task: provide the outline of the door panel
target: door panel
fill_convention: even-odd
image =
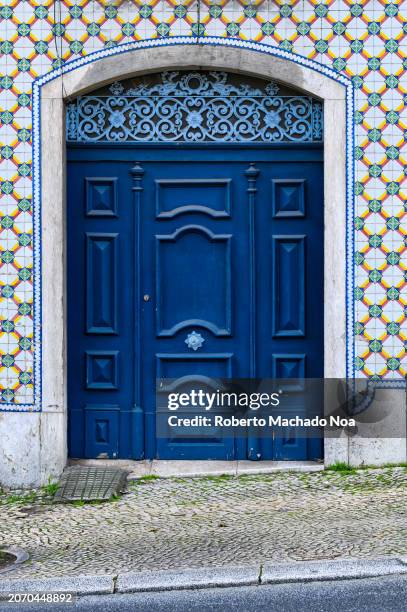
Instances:
[[[191,151],[187,162],[145,163],[144,187],[142,211],[143,243],[143,286],[152,299],[144,303],[142,308],[143,332],[142,344],[145,357],[142,364],[143,396],[144,408],[151,416],[146,438],[148,453],[162,459],[236,459],[236,446],[233,438],[223,438],[220,431],[214,428],[203,428],[192,441],[188,435],[191,430],[179,428],[154,436],[155,397],[151,395],[151,383],[159,376],[175,379],[171,388],[181,393],[187,385],[197,388],[210,384],[210,379],[241,375],[247,366],[248,346],[245,331],[247,321],[237,305],[247,307],[248,299],[245,293],[248,275],[247,265],[241,269],[242,282],[238,282],[237,271],[241,262],[247,260],[248,246],[247,224],[243,222],[247,213],[244,170],[246,165],[226,162],[221,165],[199,159],[199,153]],[[200,336],[201,346],[189,346],[188,339],[191,334]],[[147,204],[155,200],[155,210]]]
[[[256,212],[256,235],[257,251],[263,255],[258,260],[258,274],[262,279],[257,298],[258,330],[257,360],[259,377],[294,378],[323,378],[323,187],[322,164],[310,161],[303,163],[290,162],[263,164],[258,181],[258,198]],[[262,459],[291,460],[317,459],[323,457],[321,439],[311,439],[299,438],[295,428],[291,428],[272,441],[262,438],[256,448]],[[291,389],[290,409],[281,416],[289,418],[295,414],[305,417],[307,408],[301,389]]]
[[[116,217],[117,215],[118,188],[117,177],[110,178],[102,177],[85,177],[86,216],[101,217]]]
[[[94,458],[99,456],[109,458],[135,458],[136,437],[143,435],[139,428],[135,432],[134,379],[135,346],[132,307],[134,299],[134,268],[129,245],[134,243],[131,187],[128,169],[117,163],[102,164],[90,162],[68,165],[68,213],[67,217],[68,265],[67,291],[68,295],[68,385],[69,409],[69,452],[72,457]]]
[[[155,181],[156,189],[156,210],[157,218],[165,219],[172,218],[178,215],[195,212],[202,213],[214,218],[226,218],[230,217],[230,195],[231,179],[163,179]]]
[[[86,389],[118,389],[118,361],[119,351],[86,351]]]
[[[85,407],[85,457],[92,457],[105,456],[111,458],[115,458],[119,456],[119,413],[120,407],[117,405],[97,405],[93,404]]]
[[[237,148],[213,149],[180,147],[163,149],[104,147],[82,147],[69,149],[68,184],[68,352],[70,455],[76,457],[99,457],[183,459],[310,459],[322,456],[321,442],[299,439],[293,429],[280,438],[239,440],[222,438],[219,431],[207,428],[191,441],[186,430],[173,430],[156,437],[156,378],[171,378],[173,389],[181,391],[187,385],[206,386],[215,378],[249,378],[251,356],[255,356],[256,377],[294,378],[323,376],[323,198],[322,164],[314,148],[309,151]],[[250,197],[246,172],[251,163],[258,169],[253,205],[252,231],[250,235]],[[136,154],[143,172],[135,179],[131,172]],[[306,412],[298,392],[295,398],[297,413]],[[190,336],[201,336],[200,347],[190,343]]]
[[[272,189],[272,196],[273,218],[305,217],[305,193],[304,195],[306,179],[271,179]]]
[[[272,236],[272,268],[270,272],[273,282],[272,300],[274,305],[272,310],[273,318],[273,337],[305,337],[305,235],[298,236]]]
[[[202,327],[218,336],[230,336],[231,329],[231,235],[215,235],[201,225],[185,225],[176,230],[173,234],[156,236],[156,289],[157,335],[171,337],[181,330],[194,326]]]
[[[87,334],[117,334],[117,319],[116,314],[117,306],[117,234],[86,233],[86,292]]]

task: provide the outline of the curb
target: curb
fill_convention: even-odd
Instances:
[[[82,576],[71,576],[56,577],[41,579],[2,579],[0,583],[0,602],[8,599],[9,594],[20,593],[71,593],[77,595],[104,595],[114,593],[115,577],[110,575],[88,576],[80,575]]]
[[[178,570],[169,570],[154,572],[143,572],[119,574],[117,579],[115,592],[120,593],[127,593],[176,590],[205,588],[259,585],[260,570],[260,566],[253,566],[251,567],[225,567],[203,568]]]
[[[407,556],[395,558],[386,557],[372,560],[352,559],[326,560],[303,562],[281,563],[265,563],[261,565],[242,567],[220,567],[189,569],[148,571],[93,576],[89,575],[55,577],[44,579],[2,579],[0,583],[0,601],[5,600],[12,593],[55,593],[68,592],[79,596],[90,595],[102,595],[120,593],[155,592],[177,590],[273,584],[368,578],[392,575],[407,574]]]
[[[355,559],[343,559],[324,561],[314,561],[285,564],[265,564],[262,572],[261,581],[262,584],[272,584],[296,582],[306,582],[368,578],[399,574],[407,574],[407,557],[391,558],[384,558],[371,560]]]

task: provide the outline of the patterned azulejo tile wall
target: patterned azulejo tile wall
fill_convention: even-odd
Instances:
[[[0,9],[0,276],[0,400],[2,410],[28,409],[38,395],[38,380],[34,392],[33,367],[34,343],[40,342],[39,325],[33,325],[33,273],[31,160],[32,84],[35,79],[62,65],[101,49],[135,41],[175,36],[218,36],[263,43],[309,58],[350,78],[355,91],[355,256],[354,295],[348,297],[355,300],[354,343],[354,369],[357,375],[401,381],[406,374],[407,320],[406,262],[407,242],[406,164],[407,150],[407,5],[404,1],[282,0],[155,0],[148,2],[137,0],[64,0],[50,1],[4,0]]]

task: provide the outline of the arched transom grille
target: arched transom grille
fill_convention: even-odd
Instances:
[[[239,143],[321,142],[323,138],[323,111],[321,102],[305,95],[299,95],[283,88],[275,82],[238,82],[235,77],[224,72],[165,72],[155,78],[136,83],[127,81],[113,83],[97,93],[81,96],[67,106],[67,139],[71,142],[120,142]]]

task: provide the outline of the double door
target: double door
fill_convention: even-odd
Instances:
[[[321,457],[321,442],[298,437],[293,429],[283,436],[262,439],[225,437],[215,428],[202,429],[202,436],[191,439],[184,428],[168,428],[168,433],[156,432],[156,379],[172,379],[173,389],[218,378],[294,378],[323,377],[323,190],[321,154],[320,149],[166,148],[85,147],[69,148],[68,197],[68,351],[70,456],[75,457],[190,459],[313,459]]]

